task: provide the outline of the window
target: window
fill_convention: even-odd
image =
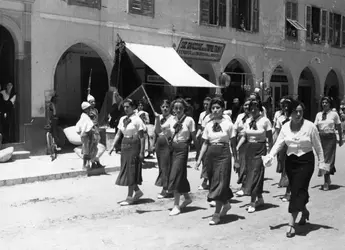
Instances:
[[[205,25],[214,25],[224,27],[226,26],[226,0],[200,0],[200,24]]]
[[[154,0],[129,0],[129,13],[141,15],[145,16],[149,16],[154,17]]]
[[[341,43],[341,22],[342,18],[341,15],[333,13],[329,13],[329,32],[328,43],[332,46],[336,46],[340,47]]]
[[[232,1],[231,16],[231,27],[235,28],[242,31],[255,32],[259,32],[259,0],[234,0]]]
[[[343,16],[342,19],[342,47],[345,47],[345,16]]]
[[[325,20],[327,15],[327,11],[321,11],[321,9],[316,7],[308,6],[306,8],[306,16],[307,36],[307,40],[308,40],[313,43],[317,43],[318,44],[322,42],[326,42],[322,39],[326,37],[326,30],[325,28],[327,23]]]
[[[67,0],[67,3],[70,5],[74,5],[87,7],[101,9],[101,0]]]
[[[324,43],[326,42],[327,30],[327,13],[329,13],[325,10],[322,10],[321,13],[321,42]]]
[[[286,38],[288,39],[297,40],[298,36],[298,30],[306,30],[304,26],[303,26],[297,21],[298,19],[298,6],[296,2],[286,2],[286,25],[285,29],[286,33]]]

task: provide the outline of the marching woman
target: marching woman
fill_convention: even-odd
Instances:
[[[315,160],[314,157],[313,148],[314,148],[318,157],[320,169],[325,169],[324,158],[323,152],[318,131],[315,125],[311,122],[303,118],[305,107],[301,102],[292,99],[292,104],[290,107],[291,119],[292,120],[283,125],[277,140],[271,151],[266,158],[265,163],[272,162],[273,159],[282,148],[287,144],[287,156],[285,162],[286,171],[291,189],[291,195],[288,210],[290,214],[289,225],[286,235],[288,238],[295,237],[295,221],[299,212],[302,212],[302,216],[299,222],[299,225],[304,225],[309,218],[309,212],[306,207],[309,200],[308,190],[310,181],[314,171]]]
[[[126,200],[120,203],[121,206],[125,206],[133,204],[136,201],[143,196],[143,192],[137,186],[142,184],[142,162],[144,158],[144,125],[142,120],[134,112],[134,104],[131,99],[127,99],[123,102],[123,106],[126,116],[121,117],[118,126],[118,131],[115,137],[113,146],[110,155],[115,150],[115,146],[123,134],[121,146],[121,167],[120,172],[116,181],[116,185],[123,186],[128,186],[128,194]],[[135,192],[133,197],[134,190]]]
[[[239,147],[238,158],[238,164],[235,164],[235,170],[238,174],[238,179],[237,184],[242,184],[242,188],[235,194],[238,196],[242,196],[244,195],[243,188],[245,181],[245,158],[247,146],[248,145],[244,142],[240,148]],[[243,108],[244,112],[238,115],[234,125],[234,126],[235,133],[238,143],[243,135],[244,126],[246,122],[250,116],[249,106],[250,102],[250,100],[248,100],[244,103]]]
[[[245,195],[251,196],[251,202],[247,209],[248,213],[252,213],[256,211],[256,207],[264,205],[263,195],[262,197],[263,190],[265,169],[263,163],[262,156],[266,155],[267,151],[266,142],[267,137],[270,149],[272,145],[272,126],[269,120],[263,113],[262,105],[260,100],[252,100],[249,105],[249,109],[251,113],[251,117],[246,122],[244,130],[244,134],[237,146],[237,152],[244,142],[247,141],[247,148],[245,156],[246,172],[246,180],[243,187],[244,196]]]
[[[171,167],[168,182],[168,189],[170,192],[174,192],[174,206],[169,215],[174,216],[180,214],[182,209],[189,205],[192,201],[189,194],[190,190],[190,185],[187,176],[187,167],[190,139],[192,139],[195,145],[197,150],[200,148],[196,139],[195,123],[192,117],[186,115],[184,111],[187,111],[188,105],[185,100],[179,98],[172,102],[173,111],[176,116],[169,121],[170,129],[173,137],[169,138],[171,150]],[[162,133],[162,128],[158,120],[160,115],[156,114],[157,133]],[[185,199],[180,207],[180,197],[182,193]]]
[[[339,146],[342,146],[343,142],[342,135],[342,131],[340,118],[337,112],[332,111],[332,99],[329,97],[323,97],[321,100],[321,107],[323,111],[318,113],[315,120],[314,124],[317,126],[319,133],[324,154],[325,161],[325,165],[328,167],[328,171],[319,171],[319,176],[324,176],[324,184],[322,188],[324,191],[328,191],[331,180],[330,175],[334,175],[336,171],[335,165],[336,145],[337,142],[336,131],[337,130],[339,134]]]
[[[225,106],[224,100],[218,97],[212,99],[210,105],[210,109],[213,115],[212,119],[206,126],[203,132],[203,136],[204,142],[198,159],[195,167],[198,169],[205,154],[205,160],[206,169],[210,186],[208,197],[208,202],[215,201],[216,205],[215,212],[209,224],[211,225],[215,225],[220,223],[221,216],[225,216],[231,206],[228,201],[234,196],[230,188],[231,170],[231,159],[232,157],[229,144],[230,142],[233,149],[235,160],[237,156],[235,148],[236,139],[232,122],[224,117],[223,113]]]
[[[170,123],[173,118],[170,111],[171,111],[170,102],[169,100],[163,100],[163,101],[160,107],[162,114],[159,116],[159,120],[156,119],[155,124],[155,131],[158,136],[157,137],[156,145],[155,147],[158,164],[159,170],[159,174],[157,179],[155,185],[162,187],[162,192],[158,195],[157,199],[169,198],[173,196],[173,194],[168,192],[168,182],[171,162],[170,161],[170,151],[168,138],[171,138],[172,136],[170,128]],[[161,127],[159,134],[158,132],[158,123],[159,123]]]

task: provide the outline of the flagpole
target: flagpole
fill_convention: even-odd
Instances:
[[[142,88],[146,97],[151,108],[154,113],[155,113],[155,110],[153,106],[147,93],[143,85],[141,85]]]
[[[92,72],[92,68],[91,68],[89,76],[88,89],[88,95],[90,95],[91,91],[91,86]]]

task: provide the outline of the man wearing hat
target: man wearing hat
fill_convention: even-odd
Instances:
[[[98,117],[98,111],[95,107],[96,104],[95,99],[92,95],[89,94],[87,97],[87,100],[90,105],[89,113],[89,117],[90,117],[94,125],[95,129],[95,135],[98,139],[98,144],[100,140],[99,126]],[[103,168],[106,166],[103,166],[100,162],[98,157],[96,157],[92,167],[95,167]]]

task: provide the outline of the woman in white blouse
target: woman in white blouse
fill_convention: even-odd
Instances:
[[[134,104],[131,99],[127,99],[123,102],[123,106],[126,116],[121,117],[118,126],[118,131],[114,140],[113,148],[110,152],[114,150],[117,143],[123,135],[123,138],[121,144],[121,168],[116,181],[116,185],[124,186],[128,186],[128,194],[126,200],[120,203],[121,206],[126,206],[132,204],[143,196],[143,192],[137,186],[142,184],[142,162],[144,158],[144,124],[140,117],[135,114],[134,109]],[[135,192],[133,197],[134,190]]]
[[[238,196],[243,196],[244,194],[243,189],[245,181],[245,165],[246,167],[245,161],[245,157],[246,153],[247,145],[246,143],[243,143],[241,147],[239,149],[238,155],[239,161],[238,159],[238,164],[235,164],[235,170],[238,174],[238,179],[237,183],[242,185],[241,189],[235,194]],[[243,113],[239,114],[235,122],[234,127],[235,132],[237,140],[238,142],[242,138],[246,121],[250,118],[250,113],[249,109],[250,99],[249,99],[244,103],[243,108]]]
[[[225,216],[228,211],[231,207],[229,201],[234,196],[230,188],[231,170],[231,160],[232,156],[230,150],[230,142],[233,149],[235,160],[237,157],[235,146],[236,140],[232,121],[224,117],[223,113],[225,106],[224,100],[218,97],[212,99],[210,105],[210,109],[213,115],[213,119],[207,124],[203,132],[203,139],[205,140],[202,146],[199,157],[196,164],[196,168],[198,169],[205,154],[205,162],[207,174],[210,184],[209,194],[207,198],[208,202],[215,201],[216,205],[215,212],[212,219],[209,223],[211,225],[219,224],[221,216]]]
[[[262,156],[266,155],[267,152],[266,139],[268,139],[269,147],[270,149],[272,145],[272,126],[269,120],[263,113],[262,105],[260,101],[252,100],[249,105],[249,109],[251,113],[251,117],[246,122],[244,130],[244,134],[237,146],[237,151],[246,140],[247,142],[247,148],[245,157],[246,167],[246,180],[243,189],[244,195],[252,196],[250,204],[247,208],[248,213],[252,213],[256,211],[256,208],[264,204],[263,195],[262,197],[263,190],[265,169],[263,163]]]
[[[168,183],[171,161],[170,157],[169,140],[172,136],[170,128],[170,121],[174,118],[171,114],[171,109],[170,104],[171,104],[169,100],[163,100],[163,101],[160,107],[162,113],[159,117],[159,121],[157,118],[155,121],[155,131],[157,135],[157,139],[155,147],[159,170],[159,174],[157,179],[154,185],[162,187],[162,191],[157,198],[160,199],[167,198],[171,198],[172,194],[168,192]],[[158,122],[160,124],[161,130],[158,129]]]
[[[284,146],[287,145],[287,155],[285,165],[287,174],[291,188],[291,194],[288,211],[290,212],[289,227],[286,236],[290,238],[295,236],[295,221],[299,212],[302,212],[302,216],[299,222],[300,225],[304,225],[309,218],[309,212],[306,207],[309,199],[309,195],[308,190],[310,181],[314,171],[315,160],[314,157],[313,148],[315,149],[319,162],[319,168],[324,169],[324,157],[319,135],[316,126],[311,122],[303,118],[305,107],[301,102],[294,100],[293,99],[291,107],[291,121],[283,125],[277,140],[268,157],[270,162]]]
[[[325,164],[329,169],[326,171],[319,171],[319,176],[324,176],[324,184],[322,188],[324,191],[328,191],[331,180],[330,175],[334,175],[336,171],[335,165],[336,147],[337,140],[336,133],[336,129],[339,134],[339,146],[342,146],[343,142],[342,135],[342,131],[340,118],[337,112],[331,110],[332,108],[332,99],[329,97],[323,97],[321,100],[321,107],[324,111],[317,113],[314,123],[318,128],[325,159]]]
[[[189,205],[192,201],[189,194],[190,190],[190,185],[187,176],[187,166],[190,141],[192,139],[198,151],[199,147],[196,137],[195,123],[192,117],[186,115],[184,111],[187,111],[188,105],[184,99],[179,98],[173,101],[172,106],[175,117],[169,120],[170,129],[173,137],[169,138],[171,150],[171,166],[168,183],[168,189],[170,192],[174,192],[174,206],[169,215],[174,216],[180,214],[182,209]],[[157,120],[157,133],[161,133],[162,129],[159,122]],[[180,197],[182,193],[185,198],[184,202],[180,205]],[[156,120],[160,118],[156,113]]]

